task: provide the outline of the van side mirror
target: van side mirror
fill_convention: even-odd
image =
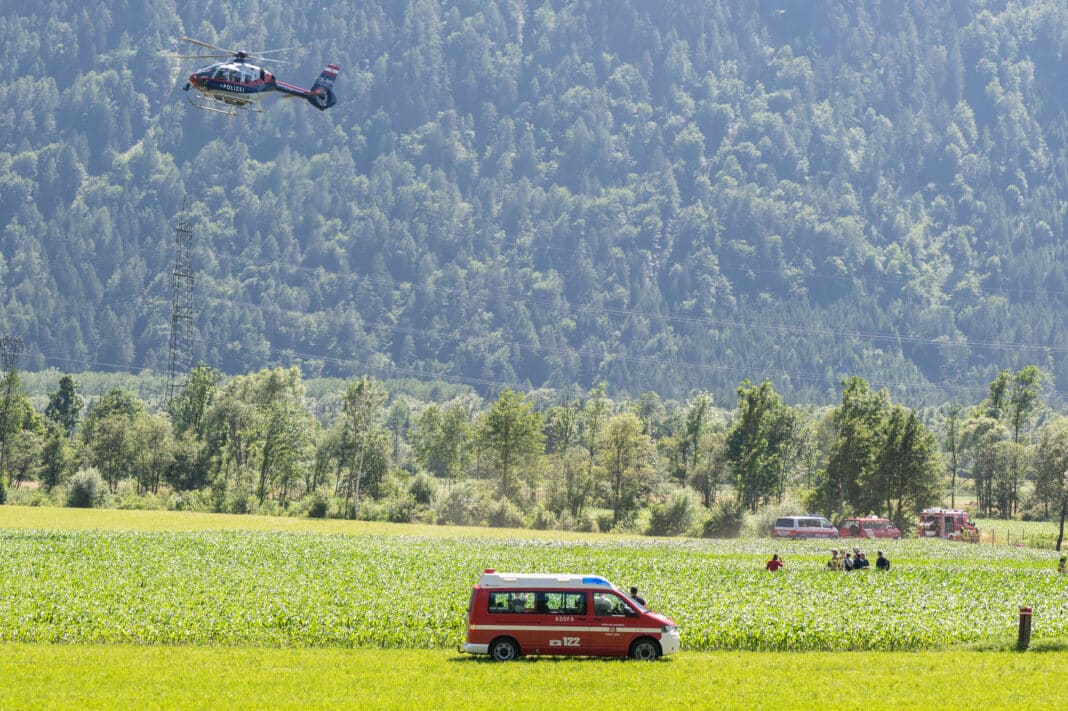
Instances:
[[[638,617],[639,613],[635,610],[628,606],[624,606],[624,615],[628,617]]]

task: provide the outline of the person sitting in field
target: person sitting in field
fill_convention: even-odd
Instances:
[[[861,551],[854,555],[854,565],[853,563],[854,570],[867,568],[870,566],[870,562],[866,559],[866,555]]]
[[[842,567],[845,572],[852,571],[854,566],[853,560],[850,553],[846,552],[842,561]]]
[[[889,571],[890,567],[890,561],[886,558],[881,550],[877,551],[877,555],[876,566],[877,570]]]
[[[777,554],[773,554],[772,559],[767,562],[766,566],[766,570],[774,572],[784,567],[784,564]]]

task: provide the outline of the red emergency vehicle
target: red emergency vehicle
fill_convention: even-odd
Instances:
[[[899,539],[902,533],[889,519],[870,516],[868,517],[854,517],[843,519],[839,524],[839,533],[842,538],[850,537],[883,538]]]
[[[919,537],[934,537],[978,543],[980,535],[978,527],[970,521],[967,512],[960,510],[937,508],[930,508],[921,510],[918,533]]]
[[[474,654],[488,654],[496,661],[513,660],[525,654],[628,656],[635,659],[650,660],[679,651],[680,641],[677,627],[671,619],[647,609],[600,576],[563,574],[506,574],[486,569],[472,590],[467,613],[466,638],[461,651]]]

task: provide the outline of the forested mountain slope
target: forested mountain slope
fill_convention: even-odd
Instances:
[[[978,400],[997,370],[1035,363],[1053,373],[1059,392],[1068,389],[1063,321],[1068,293],[1065,223],[1068,171],[1068,6],[1061,0],[549,0],[531,3],[507,0],[323,0],[312,6],[275,0],[0,0],[0,330],[25,338],[24,369],[166,369],[175,225],[188,195],[195,243],[197,358],[233,374],[277,363],[300,363],[307,374],[448,377],[488,387],[500,384],[587,388],[603,380],[614,393],[679,395],[704,387],[726,402],[740,380],[768,378],[790,400],[829,401],[840,378],[854,373],[915,400]],[[300,101],[265,100],[265,113],[228,119],[189,107],[180,88],[197,63],[163,58],[181,34],[249,50],[302,45],[276,73],[285,80],[308,86],[328,60],[341,64],[338,106],[321,114]]]

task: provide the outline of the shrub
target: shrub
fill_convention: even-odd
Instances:
[[[254,506],[254,499],[250,491],[246,488],[242,487],[234,490],[226,496],[225,512],[236,514],[247,514],[251,512]]]
[[[330,509],[330,496],[322,490],[318,490],[308,495],[307,500],[307,516],[310,518],[326,518]]]
[[[42,488],[29,488],[24,486],[17,489],[13,489],[7,492],[6,504],[32,507],[51,506],[55,505],[50,491],[46,491]],[[5,503],[3,499],[3,494],[0,494],[0,503]],[[65,502],[65,498],[59,500]]]
[[[435,484],[432,478],[425,473],[420,473],[414,477],[409,487],[409,492],[416,503],[425,506],[429,506],[433,500],[435,492]]]
[[[167,509],[177,511],[211,511],[210,489],[202,491],[192,491],[172,492],[167,499]]]
[[[365,521],[384,521],[388,520],[388,512],[385,504],[370,497],[361,497],[361,499],[355,513],[355,519]],[[346,518],[351,517],[353,504],[350,501]],[[343,509],[346,505],[342,503]]]
[[[580,532],[601,533],[597,518],[592,512],[586,511],[582,511],[575,521],[575,530]]]
[[[522,512],[514,503],[507,499],[502,498],[490,503],[487,508],[486,519],[489,526],[501,528],[521,528],[524,524],[524,518]]]
[[[692,527],[701,506],[697,494],[689,490],[680,490],[672,494],[667,501],[654,504],[650,509],[650,522],[648,531],[649,535],[662,536],[673,536],[682,534]]]
[[[415,498],[410,494],[400,496],[387,499],[384,503],[385,517],[388,521],[396,523],[410,523],[414,518],[419,507]]]
[[[458,525],[479,525],[482,518],[482,507],[478,495],[477,489],[473,482],[466,481],[453,484],[446,492],[444,496],[438,500],[436,508],[437,519],[439,523]]]
[[[70,480],[67,491],[67,507],[90,508],[101,504],[107,491],[106,485],[98,470],[92,466],[77,472]]]
[[[555,515],[550,511],[540,505],[535,511],[530,523],[530,528],[538,530],[549,530],[559,527],[559,521]]]
[[[721,499],[714,504],[711,512],[704,522],[701,535],[707,538],[733,538],[738,536],[741,531],[745,518],[745,508],[738,499]]]

